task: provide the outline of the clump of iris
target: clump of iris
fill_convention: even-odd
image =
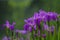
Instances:
[[[15,40],[14,38],[14,35],[13,35],[15,33],[16,34],[16,40],[20,40],[19,38],[21,38],[19,37],[19,33],[21,35],[21,34],[29,34],[30,36],[29,36],[30,38],[27,37],[26,39],[31,40],[32,39],[32,40],[38,39],[41,40],[43,38],[46,39],[48,33],[49,36],[48,37],[52,34],[53,35],[55,30],[56,31],[57,27],[53,25],[50,25],[50,23],[51,21],[57,21],[58,22],[59,14],[57,14],[56,12],[47,12],[43,10],[39,10],[39,12],[35,12],[33,16],[27,19],[24,20],[25,23],[23,27],[25,28],[23,30],[14,29],[14,26],[16,23],[14,22],[11,25],[7,19],[6,23],[4,25],[6,27],[7,30],[6,31],[8,31],[8,28],[11,32],[12,33],[12,37],[10,37],[8,36],[8,32],[6,32],[7,33],[6,36],[3,39],[6,39],[6,40]],[[58,24],[57,24],[58,25]],[[9,37],[9,38],[8,38]],[[10,38],[10,39],[9,38]],[[21,40],[22,40],[22,39]]]
[[[60,15],[55,12],[47,12],[43,10],[39,10],[39,12],[35,12],[33,16],[29,18],[24,20],[25,21],[24,30],[29,31],[33,34],[32,36],[36,35],[34,36],[39,37],[38,39],[44,38],[45,40],[47,33],[46,35],[46,31],[48,34],[51,33],[49,34],[54,33],[55,28],[56,29],[54,25],[50,25],[50,22],[53,21],[59,21],[57,20],[59,16]],[[32,37],[33,40],[35,40],[35,37]]]

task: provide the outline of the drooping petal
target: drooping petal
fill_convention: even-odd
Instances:
[[[7,20],[5,25],[8,29],[10,26],[10,24],[8,20]]]
[[[17,32],[21,34],[26,34],[28,32],[25,30],[18,30],[14,31]]]

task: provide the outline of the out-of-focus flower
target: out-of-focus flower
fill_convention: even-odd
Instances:
[[[8,38],[6,36],[1,39],[3,40],[8,40]]]
[[[14,25],[12,25],[8,28],[11,30],[14,30]]]
[[[44,28],[43,29],[49,32],[54,32],[55,27],[53,26],[49,26],[46,24],[44,24]]]
[[[47,24],[44,24],[43,27],[43,29],[47,31],[49,28]]]
[[[46,34],[42,34],[42,37],[45,38],[46,38]]]
[[[41,17],[42,21],[46,22],[47,20],[46,15],[47,17],[47,12],[43,10],[39,10],[39,16]]]
[[[32,17],[27,19],[28,20],[24,20],[26,24],[24,26],[24,30],[31,31],[32,31],[32,27],[36,30],[37,30],[41,31],[40,30],[44,32],[45,31],[49,32],[47,31],[52,32],[54,32],[54,26],[51,26],[51,27],[45,23],[48,23],[46,22],[53,20],[57,20],[57,18],[59,15],[57,13],[53,12],[47,12],[43,10],[39,10],[39,12],[35,12],[33,16]],[[46,36],[46,34],[42,34],[42,37],[45,38]],[[41,27],[41,23],[43,22],[43,27]],[[40,31],[39,33],[38,31],[38,36],[40,36]],[[37,34],[34,35],[37,36]],[[36,26],[37,26],[37,27],[36,28]],[[37,28],[38,26],[38,29]]]
[[[57,20],[57,15],[58,17],[57,13],[53,12],[48,12],[46,17],[48,21],[53,20]]]
[[[39,10],[39,16],[44,16],[48,13],[47,12],[43,10]]]
[[[7,19],[6,24],[3,25],[11,30],[14,30],[14,25],[17,23],[13,22],[13,24],[10,24],[8,20]]]
[[[24,30],[32,32],[30,31],[32,31],[32,26],[33,28],[35,31],[36,29],[36,25],[33,26],[29,25],[30,24],[25,24],[24,26]]]
[[[26,24],[24,26],[24,30],[29,31],[33,30],[32,29],[30,25]]]
[[[34,19],[35,18],[31,17],[29,18],[25,20],[24,20],[26,24],[24,25],[24,29],[26,29],[30,31],[32,31],[32,27],[35,31],[36,29],[36,25],[34,21]]]
[[[39,14],[35,12],[33,17],[34,21],[37,25],[40,25],[40,23],[42,20],[42,19],[39,15]]]
[[[9,40],[11,39],[6,36],[5,36],[1,39],[4,40]]]
[[[8,20],[7,20],[5,25],[8,29],[10,26],[10,24]]]
[[[32,26],[36,24],[35,23],[33,17],[31,17],[29,18],[24,20],[25,23]]]
[[[43,21],[45,24],[47,20],[46,15],[47,17],[47,12],[43,11],[45,10],[40,10],[39,13],[35,12],[33,17],[35,22],[35,25],[36,23],[39,27],[40,29],[40,23]]]
[[[55,28],[56,27],[52,26],[48,28],[50,29],[48,31],[50,32],[54,32]]]

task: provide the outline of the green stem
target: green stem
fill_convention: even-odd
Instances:
[[[19,40],[18,33],[17,31],[16,36],[17,40]]]
[[[56,29],[58,32],[59,24],[59,18],[57,18],[57,27],[56,28],[58,29]]]
[[[41,39],[44,40],[44,38]]]
[[[6,35],[8,39],[9,40],[8,29],[7,27],[6,29]]]
[[[34,35],[34,30],[32,26],[32,40],[35,40]]]
[[[40,35],[39,40],[42,40],[42,36],[43,32],[42,29],[43,25],[41,24],[44,22],[41,22],[40,25],[40,30],[39,28],[40,32]]]
[[[52,33],[48,32],[48,36],[47,34],[49,40],[50,40],[50,34]],[[50,21],[48,21],[48,26],[50,26]]]
[[[12,38],[10,39],[14,40],[14,32],[12,30]]]
[[[36,35],[38,32],[39,28],[38,30],[38,26],[37,25],[35,32]],[[39,36],[37,35],[36,36],[36,40],[39,40]]]
[[[57,34],[59,26],[59,18],[57,18],[57,22],[56,31],[56,39],[58,40],[58,34]]]

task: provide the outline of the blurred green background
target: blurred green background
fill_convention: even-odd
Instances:
[[[12,22],[16,22],[15,28],[22,29],[24,24],[24,19],[26,19],[30,17],[35,13],[33,12],[37,12],[41,9],[42,9],[46,11],[54,11],[58,13],[60,13],[60,0],[0,0],[0,29],[3,27],[1,25],[5,23],[6,20],[9,20],[12,24]],[[0,30],[1,33],[0,34],[4,34],[4,31]]]

